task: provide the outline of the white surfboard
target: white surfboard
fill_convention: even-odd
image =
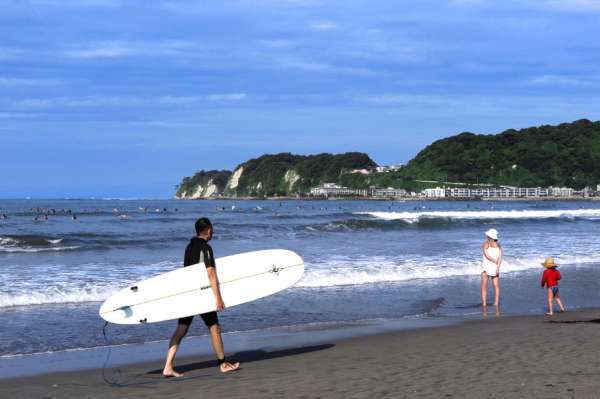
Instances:
[[[157,322],[210,312],[216,309],[215,299],[208,279],[205,264],[197,264],[158,275],[129,286],[110,297],[100,306],[99,315],[107,321],[118,324],[133,324]],[[292,251],[277,249],[244,253],[216,259],[216,268],[222,295],[226,308],[268,296],[294,285],[303,276],[304,266],[302,258]]]

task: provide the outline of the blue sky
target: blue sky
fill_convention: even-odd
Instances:
[[[310,153],[356,151],[368,152],[380,165],[405,162],[433,140],[464,131],[495,133],[506,129],[558,123],[583,118],[600,120],[600,43],[597,39],[600,0],[469,0],[369,1],[257,0],[252,1],[0,0],[0,169],[2,173],[0,197],[170,197],[181,178],[200,169],[231,168],[249,158],[276,152]]]

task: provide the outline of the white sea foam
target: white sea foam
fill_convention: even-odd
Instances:
[[[368,215],[379,219],[388,220],[401,220],[410,223],[418,222],[423,219],[444,219],[467,220],[506,219],[538,219],[561,218],[589,218],[593,219],[600,218],[600,209],[573,209],[571,210],[518,210],[496,211],[441,211],[419,212],[355,212],[356,215]]]
[[[65,251],[72,250],[80,248],[80,246],[72,246],[36,248],[28,247],[7,247],[0,245],[0,253],[4,252],[7,253],[33,253],[53,251]]]
[[[85,287],[79,288],[61,287],[55,286],[43,288],[39,288],[26,293],[22,293],[14,295],[0,295],[0,307],[6,307],[47,304],[68,303],[74,303],[103,301],[109,296],[118,291],[114,286],[96,286],[90,285]]]
[[[318,263],[307,263],[305,275],[295,287],[306,288],[319,288],[380,283],[479,275],[482,270],[478,259],[438,259],[426,258],[403,261],[383,256],[361,258],[333,257]],[[0,293],[0,308],[4,307],[68,303],[101,302],[126,285],[179,266],[177,262],[160,262],[145,270],[144,275],[134,274],[120,277],[118,281],[109,281],[96,277],[94,281],[82,283],[90,278],[85,274],[65,279],[61,282],[42,284],[38,283],[23,285],[11,293]],[[519,258],[506,257],[501,269],[504,274],[541,268],[542,257],[526,257]],[[558,262],[563,266],[600,263],[600,253],[587,256],[557,257]]]
[[[435,261],[431,259],[415,260],[403,262],[384,257],[372,257],[361,261],[340,259],[326,264],[306,265],[306,273],[296,286],[309,288],[367,284],[441,278],[479,275],[482,271],[481,261],[472,259],[440,259]],[[502,273],[509,273],[541,268],[540,264],[544,259],[540,257],[525,257],[523,258],[505,258],[501,269]],[[560,264],[573,265],[600,263],[600,253],[595,255],[566,257],[557,258]]]
[[[127,285],[160,273],[168,271],[180,266],[180,262],[168,261],[162,261],[148,265],[124,265],[121,271],[113,271],[112,280],[106,276],[106,271],[112,266],[101,263],[86,264],[80,265],[78,271],[70,271],[57,275],[51,275],[46,272],[45,279],[29,279],[25,277],[17,280],[11,280],[10,276],[0,276],[0,285],[6,285],[7,290],[0,291],[0,308],[5,307],[51,304],[94,302],[99,302],[103,301]],[[46,270],[61,270],[64,265],[46,265]]]
[[[21,240],[9,237],[0,237],[0,253],[4,252],[7,253],[33,253],[49,251],[60,251],[78,249],[81,246],[56,246],[64,240],[62,238],[58,239],[45,239],[45,242],[53,246],[47,246],[33,245],[27,242],[27,240]]]

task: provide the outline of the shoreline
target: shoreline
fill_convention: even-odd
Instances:
[[[428,316],[426,317],[407,317],[399,319],[381,319],[340,322],[324,322],[275,327],[254,330],[222,333],[226,350],[231,353],[248,350],[257,350],[264,347],[277,348],[284,348],[295,345],[311,345],[318,344],[325,340],[339,340],[380,334],[390,332],[426,328],[432,328],[459,323],[467,319],[462,317],[446,317]],[[55,372],[69,372],[102,368],[106,359],[108,367],[125,366],[140,363],[163,360],[168,343],[168,339],[140,343],[122,344],[112,344],[87,348],[75,348],[41,353],[17,354],[0,356],[0,382],[5,379],[31,377],[48,374],[50,367]],[[206,331],[204,335],[191,335],[185,338],[178,356],[182,358],[212,355],[209,338]],[[107,331],[107,338],[110,342],[111,334],[110,327]]]
[[[39,397],[67,398],[92,397],[96,398],[137,397],[148,399],[171,396],[182,397],[199,392],[208,397],[248,398],[259,397],[360,397],[403,397],[512,398],[535,397],[553,398],[576,397],[594,397],[600,389],[600,364],[597,360],[597,348],[600,343],[600,308],[570,311],[550,318],[540,315],[488,317],[440,327],[404,330],[350,338],[325,337],[320,344],[295,343],[285,348],[250,348],[235,354],[242,363],[242,370],[232,374],[219,374],[212,356],[178,357],[176,364],[186,375],[180,379],[163,379],[160,374],[162,361],[141,362],[122,367],[116,375],[109,369],[104,376],[115,384],[109,385],[103,379],[101,370],[91,369],[0,380],[1,393],[12,399]]]
[[[335,197],[329,198],[299,197],[293,197],[268,197],[264,198],[256,197],[228,197],[206,198],[180,198],[174,197],[169,200],[182,201],[375,201],[379,202],[386,201],[397,202],[420,201],[460,202],[477,201],[522,202],[547,201],[562,201],[566,202],[583,201],[589,202],[600,201],[600,197],[533,197],[513,198],[497,197],[483,198],[479,197],[465,198],[456,198],[446,197],[442,198],[432,197],[408,197],[386,198],[354,197]]]

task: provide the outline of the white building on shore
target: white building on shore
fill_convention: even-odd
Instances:
[[[384,188],[371,187],[369,190],[369,195],[374,198],[389,198],[387,199],[404,197],[408,195],[407,191],[403,189],[391,188],[392,187]]]
[[[444,188],[437,187],[435,188],[430,188],[422,190],[422,194],[426,197],[431,198],[443,198],[447,196],[446,193],[448,190]]]
[[[340,186],[334,183],[325,183],[320,186],[312,188],[310,192],[312,196],[323,197],[346,197],[355,196],[364,197],[368,196],[368,189],[354,189]]]
[[[585,197],[592,195],[591,190],[574,191],[574,189],[565,187],[550,187],[546,188],[538,187],[529,188],[517,187],[502,187],[470,188],[466,187],[454,188],[443,188],[437,187],[422,190],[421,195],[430,198],[536,198],[555,197],[566,198],[582,196]]]

